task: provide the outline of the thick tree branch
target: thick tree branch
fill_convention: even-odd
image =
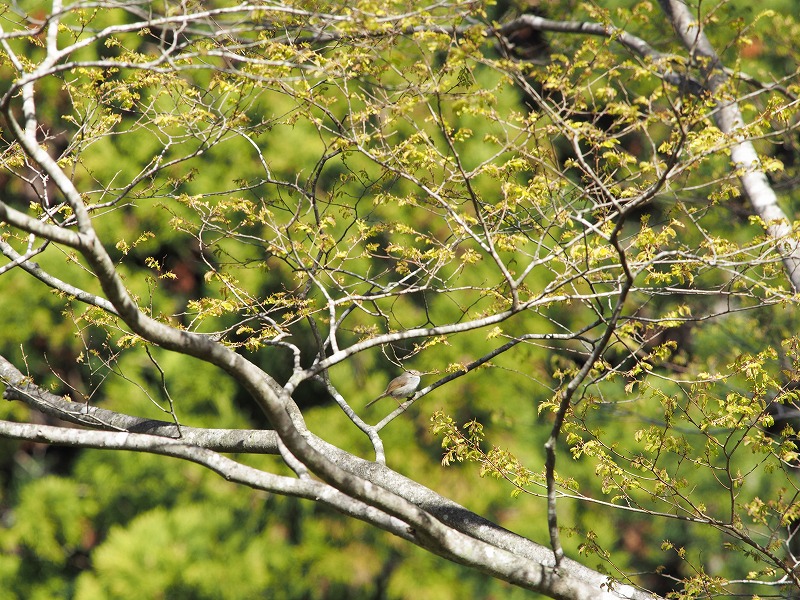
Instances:
[[[263,477],[263,473],[201,451],[277,454],[274,432],[258,430],[216,430],[181,426],[182,437],[178,438],[176,426],[171,423],[134,417],[65,400],[36,386],[7,360],[0,356],[0,381],[6,385],[5,398],[19,400],[51,416],[74,423],[99,429],[115,429],[110,435],[95,435],[87,431],[30,425],[21,428],[0,422],[0,435],[33,441],[84,447],[144,451],[191,460],[213,469],[227,479],[261,489],[317,500],[317,495],[278,491],[274,486],[274,476]],[[484,542],[543,565],[552,565],[552,555],[546,548],[501,528],[453,502],[387,468],[357,458],[317,439],[311,442],[341,467],[354,475],[399,495],[434,515],[447,526]],[[605,585],[605,577],[572,561],[560,563],[563,570],[598,588]],[[412,541],[409,536],[374,521],[375,513],[368,518],[362,515],[358,517]],[[639,598],[634,589],[628,589],[628,594],[610,597]],[[335,508],[340,509],[345,498],[341,497]],[[291,490],[301,489],[292,483]],[[159,442],[156,437],[169,438]]]
[[[412,481],[374,463],[361,461],[351,464],[352,472],[405,496],[437,516],[450,529],[448,549],[430,548],[406,524],[319,482],[277,476],[243,465],[204,448],[199,448],[183,441],[137,433],[93,431],[0,421],[0,436],[42,443],[108,450],[112,449],[145,452],[189,460],[213,470],[229,481],[272,492],[321,502],[349,516],[365,521],[450,559],[468,564],[462,557],[475,554],[475,548],[483,548],[493,556],[482,568],[495,576],[500,576],[518,585],[525,581],[529,587],[555,598],[578,600],[647,600],[655,596],[626,585],[614,585],[610,591],[607,577],[568,559],[563,560],[558,572],[546,568],[552,556],[547,549],[500,528]],[[456,530],[470,531],[468,536]],[[513,573],[513,567],[521,570]]]
[[[188,442],[140,433],[93,431],[42,425],[14,423],[0,420],[0,437],[57,445],[108,450],[120,450],[151,453],[191,461],[210,469],[229,481],[273,493],[312,500],[329,506],[349,516],[363,520],[410,541],[414,541],[405,524],[318,481],[278,476],[241,464],[206,448],[202,448]]]
[[[0,355],[0,383],[6,386],[2,397],[8,400],[18,400],[47,415],[72,423],[96,429],[146,434],[178,440],[185,444],[220,452],[278,454],[277,437],[273,431],[259,430],[210,429],[181,426],[180,431],[174,423],[131,416],[82,403],[72,402],[49,392],[36,385],[5,358]]]

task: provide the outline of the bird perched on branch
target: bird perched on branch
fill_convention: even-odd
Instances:
[[[368,407],[384,397],[391,397],[397,399],[411,397],[416,391],[419,385],[421,372],[414,370],[409,370],[393,379],[387,386],[384,392],[365,406]]]

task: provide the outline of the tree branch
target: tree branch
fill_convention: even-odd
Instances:
[[[796,238],[792,221],[778,205],[777,196],[770,185],[753,144],[743,133],[745,122],[737,101],[722,98],[729,81],[720,59],[699,23],[695,19],[686,3],[679,0],[659,0],[661,7],[684,45],[696,60],[706,80],[708,90],[717,100],[718,104],[712,115],[720,130],[731,138],[731,161],[754,212],[762,221],[769,236],[776,241],[787,275],[795,292],[800,294],[800,244]]]
[[[409,541],[414,541],[406,524],[344,494],[318,481],[307,479],[298,479],[271,474],[242,464],[225,457],[207,448],[202,448],[185,441],[140,433],[95,431],[31,424],[23,424],[0,420],[0,437],[25,440],[33,442],[87,448],[144,452],[188,460],[210,469],[229,481],[273,493],[312,500],[329,506],[344,514],[367,522]]]
[[[6,386],[3,397],[8,400],[18,400],[43,413],[61,420],[96,429],[146,434],[178,440],[185,444],[220,452],[237,453],[278,454],[277,436],[274,431],[264,430],[212,429],[181,426],[180,431],[174,423],[131,416],[82,403],[73,402],[44,390],[35,384],[4,357],[0,355],[0,382]]]

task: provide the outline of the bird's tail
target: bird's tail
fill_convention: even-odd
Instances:
[[[367,404],[365,408],[367,408],[369,407],[379,400],[387,396],[384,394],[371,401]]]

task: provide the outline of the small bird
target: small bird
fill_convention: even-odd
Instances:
[[[408,370],[408,371],[393,379],[387,386],[384,392],[378,397],[367,404],[367,408],[379,400],[385,397],[391,397],[397,399],[410,397],[415,393],[419,385],[421,372],[414,370]]]

